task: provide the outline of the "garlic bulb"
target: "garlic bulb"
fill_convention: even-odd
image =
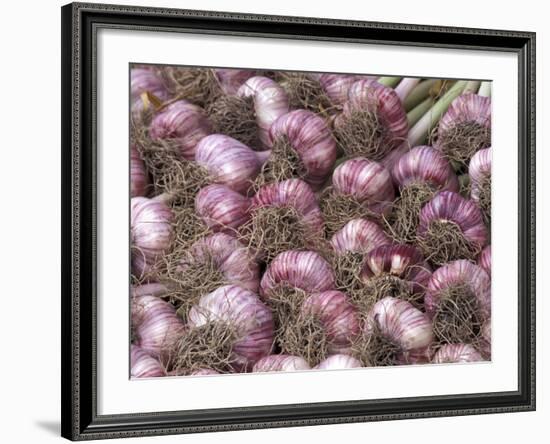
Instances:
[[[234,232],[242,225],[249,220],[249,212],[250,200],[246,197],[232,190],[225,185],[217,184],[213,184],[205,187],[200,190],[195,199],[195,208],[197,213],[209,228],[216,232],[224,232],[229,233]]]
[[[315,369],[329,370],[333,370],[353,368],[358,368],[363,366],[360,361],[352,356],[344,354],[334,354],[325,359],[316,366],[315,365]]]
[[[491,275],[491,245],[487,245],[482,251],[478,259],[478,264],[490,277]]]
[[[130,72],[130,88],[131,92],[132,112],[135,115],[143,110],[143,103],[141,99],[142,94],[146,93],[151,94],[161,101],[165,101],[169,99],[169,93],[165,88],[162,80],[152,68],[144,67],[132,68]]]
[[[468,344],[445,344],[437,351],[433,358],[432,362],[437,364],[448,363],[461,363],[481,361],[484,360],[480,353],[472,346]]]
[[[407,301],[391,297],[385,297],[376,303],[368,314],[365,330],[367,341],[365,348],[363,360],[369,365],[402,364],[426,362],[429,358],[429,349],[434,339],[431,322],[428,316]]]
[[[469,172],[471,187],[471,199],[477,203],[481,209],[487,221],[490,221],[491,211],[491,174],[492,152],[491,148],[486,148],[478,151],[474,154],[469,163]]]
[[[262,277],[260,283],[260,293],[265,299],[269,298],[270,292],[278,286],[285,285],[312,293],[322,292],[334,289],[334,277],[333,272],[328,262],[321,256],[317,253],[312,251],[285,251],[277,256],[271,263]]]
[[[164,370],[158,360],[149,355],[138,346],[134,345],[131,345],[130,361],[131,369],[130,373],[132,378],[141,378],[165,376]]]
[[[331,133],[324,120],[312,112],[304,110],[295,110],[281,116],[274,121],[269,130],[269,145],[273,148],[269,157],[263,168],[262,173],[267,181],[278,181],[294,177],[300,177],[315,189],[319,188],[326,180],[333,168],[336,158],[336,145]]]
[[[400,99],[393,89],[385,86],[371,79],[363,79],[353,83],[348,92],[348,99],[345,103],[342,113],[334,120],[335,134],[340,148],[349,156],[362,156],[372,160],[380,160],[396,147],[406,138],[408,130],[408,123],[406,114]]]
[[[131,229],[132,269],[133,275],[137,278],[142,278],[152,271],[156,263],[161,257],[170,247],[174,237],[173,226],[173,213],[166,205],[161,202],[143,197],[135,197],[131,199]]]
[[[324,91],[332,102],[336,105],[342,105],[347,101],[349,89],[356,81],[365,76],[342,74],[321,73],[316,75],[317,79],[321,85]]]
[[[165,348],[169,345],[171,341],[181,333],[184,327],[181,319],[177,317],[175,310],[172,305],[155,296],[146,295],[132,298],[131,303],[131,320],[134,338],[134,344],[153,357],[158,357]]]
[[[417,231],[419,245],[429,260],[436,264],[440,265],[452,260],[463,258],[472,259],[477,256],[487,241],[487,232],[481,212],[473,201],[465,199],[457,193],[445,191],[439,193],[422,208],[419,215],[419,223]]]
[[[273,355],[266,356],[257,361],[252,370],[254,372],[265,372],[288,371],[293,371],[308,370],[311,368],[305,359],[301,357],[282,354],[275,354]]]
[[[271,350],[273,341],[273,321],[271,312],[259,299],[255,293],[235,285],[226,285],[202,297],[196,306],[190,310],[188,324],[191,329],[204,327],[211,323],[217,323],[234,329],[234,334],[232,344],[230,348],[230,366],[236,369],[244,369],[251,368],[260,358],[269,354]]]
[[[475,152],[491,145],[491,99],[476,94],[468,93],[456,98],[439,122],[437,136],[434,147],[442,151],[449,159],[461,164],[466,164]]]
[[[271,126],[276,119],[289,111],[289,105],[288,98],[283,88],[274,81],[266,77],[256,76],[247,80],[238,90],[237,95],[242,98],[252,98],[258,127],[258,136],[260,141],[265,147],[269,147],[269,138],[268,133]]]
[[[236,191],[242,194],[246,194],[252,182],[259,172],[263,162],[254,151],[236,140],[224,135],[216,134],[205,137],[197,144],[195,157],[196,162],[207,169],[213,182],[223,184]]]
[[[180,154],[183,159],[193,160],[195,156],[195,152],[198,142],[206,136],[210,134],[212,130],[210,123],[201,108],[186,101],[182,100],[170,104],[155,115],[151,122],[149,130],[149,135],[153,141],[166,141],[175,144]]]
[[[214,69],[215,74],[219,81],[219,85],[224,93],[230,95],[235,95],[240,87],[249,79],[257,75],[258,74],[257,70],[247,69]]]
[[[258,256],[268,262],[281,252],[294,248],[310,248],[317,244],[322,235],[324,223],[315,195],[309,186],[300,179],[289,179],[282,182],[268,185],[261,187],[252,199],[250,210],[251,220],[240,228],[241,240],[252,248]]]
[[[130,148],[130,193],[131,197],[143,196],[146,194],[146,190],[148,182],[147,174],[145,170],[145,166],[134,144],[132,144]]]
[[[342,255],[348,252],[355,253],[361,253],[365,254],[378,247],[391,243],[392,241],[379,225],[372,221],[365,219],[354,219],[349,222],[332,236],[330,243],[337,255]]]

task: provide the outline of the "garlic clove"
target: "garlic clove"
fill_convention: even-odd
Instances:
[[[461,363],[482,361],[484,360],[480,353],[471,345],[467,344],[445,344],[437,351],[433,358],[432,362],[437,364],[448,363]]]
[[[212,184],[201,189],[197,195],[195,201],[195,208],[197,213],[209,228],[216,232],[224,232],[229,233],[233,232],[237,229],[249,219],[249,212],[250,200],[246,197],[224,185],[218,184]]]
[[[158,377],[165,376],[165,372],[159,361],[148,354],[140,347],[132,344],[130,351],[130,361],[131,369],[130,374],[132,378],[139,378]]]
[[[338,256],[339,255],[349,252],[367,253],[376,248],[383,245],[390,244],[391,240],[380,226],[374,222],[366,219],[353,219],[333,235],[330,241],[332,247]]]

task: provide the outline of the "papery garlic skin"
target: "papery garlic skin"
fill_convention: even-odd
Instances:
[[[482,361],[484,360],[480,353],[470,344],[445,344],[434,355],[432,362],[437,364],[448,363],[462,363]]]
[[[385,297],[376,303],[368,314],[366,326],[367,333],[378,330],[382,335],[396,344],[405,352],[410,352],[417,353],[426,349],[431,345],[434,339],[431,321],[427,315],[406,301],[392,297]]]
[[[261,187],[252,199],[250,210],[251,212],[264,207],[291,207],[295,209],[301,217],[301,221],[308,226],[312,232],[319,232],[323,230],[323,218],[314,193],[307,183],[299,179],[289,179],[278,183],[271,184]]]
[[[321,370],[334,370],[354,368],[359,368],[363,366],[360,361],[352,356],[345,354],[335,354],[328,357],[321,362],[313,368]]]
[[[309,370],[311,368],[305,359],[301,358],[303,357],[281,354],[275,354],[273,355],[269,355],[262,358],[255,363],[251,372],[268,372],[291,371]]]
[[[482,251],[478,259],[478,264],[490,277],[491,275],[491,268],[492,270],[491,262],[492,264],[491,257],[491,245],[487,245]]]
[[[229,284],[235,284],[250,291],[257,292],[259,287],[259,265],[255,260],[249,249],[238,240],[232,236],[224,233],[216,233],[200,239],[193,244],[179,266],[179,270],[184,273],[186,269],[186,263],[191,262],[200,262],[208,257],[212,259],[219,272],[223,275],[225,281]]]
[[[467,285],[475,297],[479,305],[480,314],[483,319],[488,319],[491,314],[491,284],[489,275],[480,267],[466,260],[456,260],[445,265],[434,271],[428,283],[425,296],[425,305],[426,313],[432,318],[434,317],[441,300],[443,292],[450,287],[455,286]]]
[[[287,285],[291,287],[300,289],[309,293],[322,292],[335,289],[335,282],[333,272],[329,264],[322,256],[315,252],[311,251],[299,251],[291,250],[278,254],[271,263],[262,277],[260,283],[260,294],[265,298],[269,298],[269,291],[280,285]]]
[[[274,121],[279,117],[289,112],[289,100],[287,95],[283,88],[276,82],[266,77],[256,76],[247,80],[238,90],[237,96],[244,98],[252,97],[254,101],[254,106],[258,128],[258,135],[261,142],[267,149],[269,146],[269,130]]]
[[[435,190],[459,192],[459,184],[457,176],[448,161],[441,152],[429,146],[424,145],[415,147],[401,156],[392,169],[392,175],[394,180],[400,189],[412,184],[419,183],[425,183],[434,187]]]
[[[130,374],[132,378],[139,378],[158,377],[165,376],[165,372],[159,361],[148,354],[140,347],[132,344],[130,351],[130,361],[131,369]]]
[[[220,184],[213,184],[205,187],[200,190],[195,199],[195,208],[197,213],[209,228],[216,232],[221,232],[232,233],[243,224],[248,221],[250,216],[249,212],[250,202],[248,198],[224,185]]]
[[[248,80],[252,77],[257,76],[257,71],[249,69],[222,69],[221,68],[212,70],[214,71],[219,82],[220,87],[225,94],[231,95],[235,95],[241,86]]]
[[[423,207],[419,215],[419,224],[417,230],[417,234],[421,237],[425,236],[432,221],[447,221],[454,222],[461,230],[466,239],[482,248],[487,243],[487,231],[481,211],[473,201],[465,199],[457,193],[448,191],[439,192],[439,193]]]
[[[357,157],[344,162],[335,169],[332,177],[333,187],[338,194],[354,196],[359,202],[364,202],[368,203],[371,210],[378,213],[384,213],[388,211],[395,196],[395,191],[393,185],[392,179],[388,170],[378,163],[365,158]]]
[[[157,297],[146,295],[132,298],[131,303],[131,319],[135,337],[135,345],[139,346],[145,352],[154,357],[158,357],[163,349],[168,346],[172,340],[182,333],[184,326],[181,320],[176,314],[174,307],[169,303]]]
[[[318,189],[326,180],[333,168],[337,154],[336,144],[331,132],[327,126],[324,119],[309,110],[295,110],[281,116],[274,121],[269,130],[269,145],[273,146],[274,142],[280,138],[285,137],[300,158],[306,173],[302,179],[311,185],[314,189]]]
[[[438,133],[443,134],[457,124],[467,122],[474,122],[487,128],[491,128],[491,101],[490,97],[484,97],[476,94],[468,93],[459,96],[452,102],[447,111],[440,120],[438,126]]]
[[[174,236],[173,226],[174,216],[171,210],[163,203],[156,200],[143,197],[135,197],[131,199],[131,224],[132,270],[135,276],[139,277],[151,270],[151,268],[164,252],[169,249],[173,240]]]
[[[347,252],[367,253],[378,247],[392,243],[392,241],[380,226],[374,222],[366,219],[353,219],[347,223],[331,237],[330,243],[337,255],[341,255]]]
[[[157,141],[169,140],[177,143],[181,157],[188,160],[194,160],[196,147],[200,140],[211,133],[212,129],[209,121],[201,108],[184,100],[179,100],[169,105],[156,114],[153,118],[149,130],[149,134],[152,140]]]
[[[370,251],[365,258],[363,268],[361,273],[361,277],[364,282],[368,282],[370,279],[386,275],[397,277],[401,279],[410,285],[410,291],[416,293],[423,293],[428,282],[431,276],[431,268],[425,261],[421,253],[413,246],[402,244],[394,245],[383,245]]]
[[[312,75],[318,80],[329,99],[336,105],[342,105],[347,101],[349,90],[353,83],[354,83],[363,76],[342,74],[321,73]]]
[[[227,323],[233,326],[236,330],[237,339],[232,348],[232,366],[237,370],[242,370],[250,368],[261,358],[269,354],[273,345],[274,325],[271,310],[252,292],[236,285],[226,285],[202,297],[197,304],[191,308],[188,317],[188,324],[190,328],[199,327],[210,322],[216,322]]]
[[[219,134],[214,134],[205,137],[199,142],[196,148],[195,159],[198,164],[206,168],[213,182],[226,185],[231,189],[246,196],[252,182],[260,171],[263,162],[259,156],[250,148],[231,137]]]
[[[130,193],[131,197],[144,196],[146,192],[148,181],[147,175],[144,163],[139,154],[134,144],[132,144],[130,148]]]
[[[313,294],[307,297],[304,301],[301,308],[301,313],[305,316],[314,316],[323,326],[329,346],[329,353],[333,354],[350,352],[353,340],[356,338],[360,331],[360,323],[358,314],[356,309],[349,301],[345,293],[334,290],[330,290]]]
[[[146,67],[139,68],[132,68],[130,72],[130,84],[132,107],[132,114],[136,115],[143,110],[143,103],[140,96],[145,93],[151,94],[161,101],[167,101],[170,97],[169,93],[166,89],[160,76],[156,73],[154,69]]]
[[[491,147],[486,149],[482,149],[476,152],[470,161],[468,171],[470,176],[471,186],[471,199],[479,203],[481,188],[485,180],[491,177],[492,153]]]

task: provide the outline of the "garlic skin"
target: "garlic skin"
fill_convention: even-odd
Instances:
[[[366,325],[366,330],[367,334],[378,330],[382,336],[399,346],[402,351],[403,355],[401,359],[405,363],[413,363],[421,361],[427,357],[429,353],[428,350],[434,339],[431,321],[429,317],[425,314],[406,301],[392,297],[385,297],[376,303],[368,314]]]
[[[301,358],[303,357],[281,354],[275,354],[266,356],[257,361],[252,368],[252,372],[256,373],[259,372],[268,372],[291,371],[309,370],[311,368],[305,359]]]
[[[392,169],[392,175],[395,182],[400,189],[415,183],[426,183],[432,186],[437,190],[459,192],[459,184],[457,176],[448,161],[441,152],[429,146],[424,145],[415,147],[401,156]]]
[[[311,232],[319,232],[323,230],[323,218],[314,193],[307,183],[299,179],[290,179],[277,183],[271,184],[261,187],[252,199],[250,210],[251,212],[263,207],[293,207],[302,217],[302,222],[309,226]]]
[[[286,285],[303,290],[309,293],[316,293],[335,289],[334,274],[328,262],[321,256],[317,253],[312,251],[301,251],[291,250],[278,254],[271,263],[262,277],[260,283],[260,294],[265,298],[269,298],[269,291],[280,285]]]
[[[380,246],[392,243],[392,241],[380,226],[374,222],[366,219],[353,219],[333,235],[330,241],[331,246],[338,256],[348,252],[367,253]]]
[[[199,262],[203,261],[208,257],[212,258],[219,271],[223,276],[227,283],[238,285],[243,288],[253,292],[257,292],[259,287],[260,274],[259,265],[254,259],[248,248],[232,236],[224,233],[216,233],[200,239],[193,244],[179,266],[179,271],[185,273],[188,262]]]
[[[252,77],[256,76],[259,73],[255,70],[247,69],[213,69],[219,82],[220,87],[225,94],[231,95],[235,95],[241,86],[248,80]]]
[[[195,158],[195,153],[196,147],[199,141],[212,132],[211,126],[206,116],[201,108],[184,100],[179,100],[169,105],[156,114],[153,118],[149,130],[149,134],[152,140],[157,141],[162,141],[166,140],[173,141],[177,144],[180,154],[183,159],[192,160]]]
[[[477,299],[482,319],[486,319],[490,318],[491,312],[491,284],[489,275],[480,267],[466,260],[456,260],[445,265],[434,271],[428,283],[425,296],[425,309],[427,314],[432,318],[434,317],[441,300],[443,291],[452,286],[467,285]]]
[[[130,193],[131,197],[145,196],[148,183],[147,173],[146,172],[144,163],[139,154],[134,144],[130,145]]]
[[[158,358],[161,352],[170,342],[173,339],[182,333],[184,326],[181,320],[176,314],[174,307],[169,303],[157,297],[148,295],[131,298],[131,321],[135,336],[134,344],[153,357]]]
[[[130,230],[131,236],[132,258],[132,272],[138,278],[149,272],[164,252],[169,249],[174,237],[173,224],[174,220],[174,216],[171,210],[162,202],[142,197],[135,197],[131,199],[131,226]]]
[[[447,111],[440,120],[438,126],[438,134],[443,134],[457,124],[467,122],[474,122],[487,128],[491,128],[491,101],[490,97],[485,97],[471,93],[461,95],[455,99],[449,107]]]
[[[213,182],[225,185],[236,192],[246,195],[251,183],[260,171],[263,162],[259,156],[250,148],[231,137],[219,134],[215,134],[204,137],[198,144],[196,148],[195,159],[198,164],[206,168],[210,175]]]
[[[370,279],[386,275],[397,277],[409,284],[411,293],[423,293],[426,286],[431,276],[431,268],[425,261],[421,253],[413,246],[402,244],[403,245],[383,245],[370,251],[366,256],[361,274],[361,279],[367,283]]]
[[[274,142],[280,138],[285,137],[300,158],[306,173],[303,179],[315,189],[319,189],[333,169],[337,154],[336,144],[331,132],[327,126],[324,119],[309,110],[295,110],[281,116],[274,121],[269,130],[269,145],[273,146]]]
[[[419,215],[419,224],[417,230],[418,236],[424,237],[429,228],[430,223],[437,220],[454,222],[461,230],[465,238],[469,241],[483,248],[487,241],[487,230],[484,223],[482,214],[478,207],[473,201],[465,199],[457,193],[448,191],[444,191],[438,193],[434,198],[423,207]]]
[[[358,368],[363,367],[360,361],[352,356],[345,354],[335,354],[330,356],[318,364],[314,369],[323,370],[334,370],[354,368]]]
[[[342,105],[347,101],[349,90],[353,83],[362,78],[364,76],[341,74],[322,73],[313,75],[319,82],[330,100],[336,105]]]
[[[165,372],[159,361],[148,354],[140,347],[132,344],[130,351],[130,363],[131,367],[130,374],[131,378],[139,378],[158,377],[165,376]]]
[[[351,195],[361,202],[368,203],[369,208],[373,211],[380,214],[385,213],[391,208],[391,204],[395,197],[395,193],[392,180],[389,171],[377,162],[369,160],[365,158],[357,157],[344,162],[335,169],[332,178],[334,190],[339,194],[346,195]]]
[[[195,208],[197,213],[209,228],[215,232],[219,232],[232,233],[243,224],[249,220],[249,213],[250,199],[222,184],[213,184],[205,187],[200,190],[195,199]]]
[[[470,161],[468,170],[471,182],[471,197],[475,202],[479,202],[481,189],[484,180],[491,177],[492,151],[490,147],[485,149],[482,149],[476,152]]]
[[[162,101],[167,101],[170,97],[169,93],[164,86],[163,82],[154,69],[146,67],[139,68],[132,68],[130,72],[130,82],[132,115],[137,116],[143,109],[143,103],[140,96],[144,93],[148,93],[153,95]]]
[[[236,285],[226,285],[202,297],[197,304],[191,308],[188,317],[188,324],[190,328],[200,327],[210,322],[218,322],[231,324],[236,328],[237,338],[232,348],[233,367],[237,370],[250,368],[261,358],[269,354],[272,348],[274,331],[274,325],[271,310],[262,303],[256,294]]]
[[[314,316],[323,325],[329,345],[329,353],[333,354],[346,353],[350,352],[353,340],[356,338],[360,331],[360,323],[356,308],[349,301],[345,293],[334,290],[329,290],[322,292],[313,294],[307,297],[304,301],[301,308],[301,313],[306,316]]]
[[[265,148],[269,148],[269,130],[274,121],[279,117],[289,112],[289,100],[287,95],[283,88],[276,82],[266,77],[256,76],[247,80],[237,91],[237,96],[243,98],[252,97],[254,101],[254,107],[256,115],[256,121],[258,125],[258,135],[261,142]]]
[[[490,277],[491,275],[491,245],[487,245],[482,251],[478,259],[478,264]]]
[[[437,364],[450,363],[462,363],[482,361],[484,360],[480,353],[471,345],[467,344],[445,344],[434,355],[432,362]]]

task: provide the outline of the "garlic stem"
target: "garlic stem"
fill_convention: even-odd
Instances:
[[[478,95],[485,97],[491,97],[492,83],[491,81],[484,81],[479,88]]]
[[[427,98],[407,113],[407,119],[410,127],[416,124],[424,114],[431,108],[434,103],[434,99],[431,97],[427,97]]]
[[[479,81],[468,81],[466,84],[466,86],[463,91],[463,93],[476,93],[478,90],[480,86],[481,82]]]
[[[403,78],[399,77],[391,77],[388,76],[384,77],[378,77],[377,82],[385,86],[391,87],[392,88],[396,86],[401,80]]]
[[[405,98],[410,94],[420,81],[420,78],[407,78],[402,79],[401,81],[394,89],[399,98],[404,102]]]
[[[445,93],[432,107],[429,111],[422,116],[409,132],[407,140],[411,147],[422,144],[431,130],[436,124],[448,108],[455,98],[461,94],[466,86],[467,82],[465,81],[457,81],[450,90]]]
[[[406,98],[404,102],[404,106],[407,111],[411,111],[413,109],[426,99],[430,94],[431,88],[439,81],[436,79],[428,79],[418,83],[415,87],[411,92]]]

